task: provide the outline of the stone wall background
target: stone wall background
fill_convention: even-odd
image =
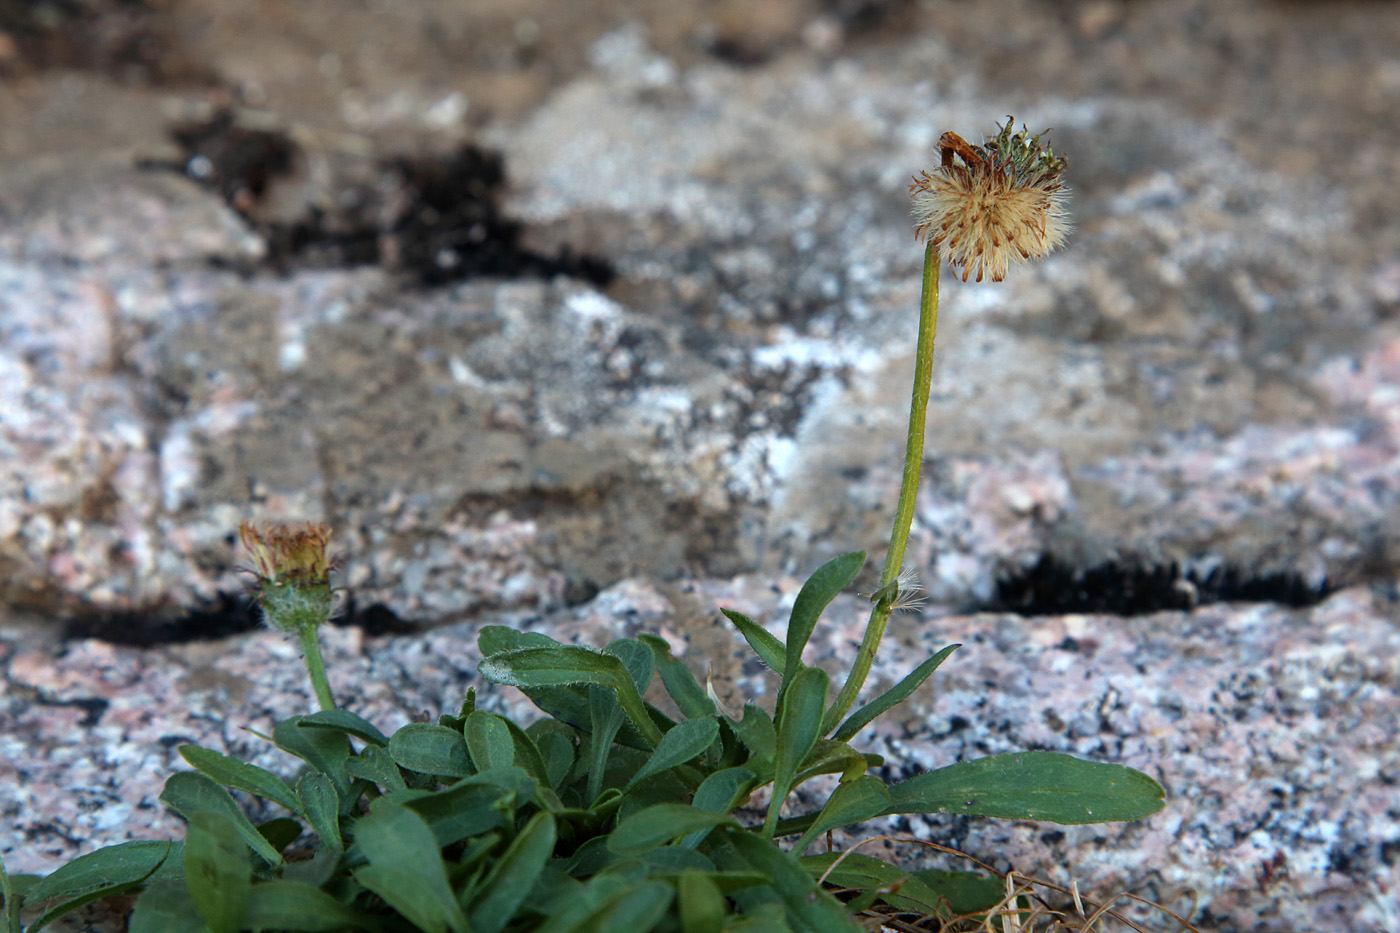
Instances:
[[[294,653],[250,624],[232,536],[240,518],[326,520],[344,557],[351,627],[329,634],[345,685],[387,724],[455,703],[474,678],[474,629],[506,618],[590,643],[656,626],[733,691],[763,690],[714,618],[728,604],[780,626],[800,579],[828,557],[858,547],[880,554],[897,485],[920,264],[904,189],[944,128],[975,138],[1012,112],[1068,153],[1076,232],[1065,250],[996,286],[945,282],[926,477],[909,556],[932,597],[922,616],[902,616],[887,679],[950,640],[967,642],[902,722],[872,738],[892,758],[925,765],[1022,746],[1057,748],[1148,768],[1174,791],[1169,811],[1147,825],[1077,831],[936,821],[915,827],[1005,867],[1073,874],[1086,888],[1195,889],[1202,930],[1396,929],[1400,833],[1395,571],[1400,436],[1399,13],[1386,3],[1137,0],[955,2],[335,3],[86,0],[75,5],[0,3],[0,597],[3,607],[1,852],[11,870],[46,870],[90,846],[176,827],[153,801],[184,739],[250,753],[248,728],[306,704]],[[812,650],[835,671],[852,653],[859,605],[852,598]]]

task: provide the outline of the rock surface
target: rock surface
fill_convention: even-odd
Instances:
[[[180,740],[251,753],[250,727],[302,708],[296,659],[271,633],[140,651],[61,632],[160,642],[165,625],[241,590],[232,532],[243,517],[329,521],[355,606],[423,634],[380,641],[337,630],[331,661],[382,725],[454,704],[473,671],[471,631],[504,617],[595,642],[630,626],[664,627],[745,691],[757,688],[713,626],[716,603],[767,609],[775,598],[753,572],[791,581],[842,550],[881,551],[898,479],[919,273],[904,187],[944,128],[975,138],[1011,111],[1069,155],[1076,232],[1065,250],[997,286],[945,281],[924,487],[909,554],[937,608],[906,624],[911,650],[965,640],[929,713],[877,737],[895,760],[924,764],[1027,745],[1061,748],[1153,770],[1176,794],[1170,812],[1142,827],[1049,834],[1043,828],[943,825],[935,831],[1002,865],[1067,866],[1096,890],[1139,882],[1195,888],[1204,930],[1396,929],[1397,867],[1395,597],[1400,525],[1400,184],[1400,13],[1371,3],[1261,4],[1244,0],[1045,3],[652,3],[629,19],[599,2],[460,5],[440,0],[347,11],[329,1],[109,5],[93,0],[90,17],[54,24],[0,8],[0,594],[5,616],[0,732],[13,773],[0,787],[11,835],[0,848],[10,870],[43,870],[93,844],[176,827],[153,802]],[[1267,601],[1131,617],[963,615],[998,600],[997,579],[1047,555],[1072,568],[1183,566],[1182,591],[1227,570]],[[455,202],[478,240],[441,239],[443,165],[479,169]],[[851,655],[852,605],[818,656],[834,667]],[[1345,588],[1312,609],[1269,604],[1326,580]],[[509,183],[494,189],[493,150]]]

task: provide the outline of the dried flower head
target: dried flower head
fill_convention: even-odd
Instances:
[[[1041,145],[1042,133],[1031,137],[1023,125],[1021,132],[1013,132],[1013,117],[981,146],[972,146],[955,133],[947,132],[940,139],[941,165],[932,172],[922,171],[911,184],[917,237],[931,239],[949,265],[962,268],[962,279],[1002,281],[1011,263],[1042,258],[1063,242],[1071,227],[1065,207],[1067,192],[1061,180],[1068,160],[1055,156],[1047,144]]]
[[[289,631],[318,627],[330,618],[334,611],[334,597],[330,584],[330,576],[333,566],[327,554],[330,531],[326,525],[308,523],[300,527],[276,525],[260,531],[245,520],[239,526],[239,539],[254,563],[249,570],[256,578],[257,598],[269,621],[277,627]]]
[[[260,532],[250,523],[245,521],[240,524],[239,539],[254,561],[252,571],[262,585],[309,584],[328,584],[331,568],[327,553],[330,531],[326,525],[309,523],[295,528],[283,525],[271,526]]]

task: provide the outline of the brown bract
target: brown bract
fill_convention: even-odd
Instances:
[[[276,524],[259,531],[250,523],[245,521],[240,524],[239,539],[253,560],[252,570],[261,585],[327,585],[332,567],[326,553],[331,529],[327,525],[310,523],[297,527]]]
[[[941,165],[932,172],[921,171],[910,186],[919,239],[930,238],[950,266],[962,269],[961,279],[1002,281],[1011,265],[1045,256],[1064,241],[1071,227],[1066,209],[1067,191],[1061,181],[1066,162],[1024,130],[1013,134],[1011,118],[984,146],[972,146],[954,132],[944,133],[939,142]]]

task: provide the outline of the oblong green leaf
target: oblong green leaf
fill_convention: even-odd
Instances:
[[[594,685],[612,690],[629,720],[654,748],[661,737],[661,731],[651,718],[628,670],[620,659],[612,655],[577,646],[560,645],[553,647],[533,647],[516,649],[496,654],[484,659],[479,666],[481,675],[496,683],[524,688]]]
[[[448,788],[431,793],[409,792],[389,798],[396,801],[402,798],[403,805],[420,815],[429,825],[440,847],[450,845],[468,837],[488,832],[501,826],[506,813],[513,804],[524,804],[531,796],[533,783],[523,771],[513,768],[493,775],[479,775],[459,781]],[[497,780],[508,775],[518,776],[519,780],[511,786]]]
[[[742,743],[749,751],[752,758],[750,765],[765,761],[771,764],[777,753],[777,731],[772,720],[767,713],[752,703],[747,703],[744,708],[742,719],[736,723],[731,720],[731,727]]]
[[[739,857],[755,870],[767,874],[771,881],[772,888],[783,905],[789,925],[799,933],[833,933],[840,930],[855,933],[860,929],[845,908],[830,894],[819,887],[794,855],[783,851],[770,841],[746,831],[729,830],[727,836],[730,844]]]
[[[384,925],[377,919],[357,911],[318,888],[304,882],[289,880],[273,880],[255,885],[254,893],[244,918],[248,928],[259,930],[296,931],[300,933],[328,933],[350,929],[374,931],[384,929]]]
[[[299,718],[299,724],[304,728],[328,729],[349,734],[369,744],[381,747],[386,746],[389,740],[378,728],[363,718],[346,710],[332,709],[305,715]]]
[[[642,780],[692,760],[709,748],[718,736],[719,727],[715,719],[711,718],[689,719],[678,724],[666,732],[643,767],[632,776],[625,789],[629,790]]]
[[[875,776],[865,775],[853,780],[839,783],[832,793],[812,824],[790,851],[800,856],[819,837],[828,831],[862,822],[882,815],[891,803],[891,795],[886,785]]]
[[[349,793],[350,779],[345,769],[352,752],[348,738],[343,733],[327,729],[303,728],[299,725],[302,717],[298,716],[279,722],[274,728],[272,738],[277,747],[305,761],[317,770],[329,775],[335,783],[338,791],[343,798]]]
[[[198,913],[185,885],[178,883],[163,883],[146,886],[138,898],[127,923],[127,933],[206,933],[206,925]]]
[[[611,642],[604,648],[604,652],[614,656],[622,661],[635,687],[639,693],[645,692],[649,685],[654,671],[654,656],[651,650],[634,639],[620,638]]]
[[[281,778],[261,768],[215,751],[194,745],[181,745],[177,752],[193,767],[224,786],[251,794],[276,803],[296,814],[302,815],[299,802],[294,792]]]
[[[753,772],[741,766],[713,772],[704,778],[692,798],[691,805],[697,809],[715,813],[727,814],[747,801],[750,791],[760,783]],[[678,844],[682,847],[695,850],[710,832],[708,828],[687,834]]]
[[[420,816],[405,807],[386,803],[374,808],[355,823],[355,844],[370,863],[354,872],[355,880],[382,898],[406,919],[427,933],[466,933],[470,929],[466,918],[456,900],[433,831]]]
[[[642,634],[637,637],[653,651],[655,664],[660,674],[663,684],[685,718],[702,718],[714,715],[717,711],[714,703],[700,686],[684,661],[672,654],[669,644],[661,637],[651,634]]]
[[[182,846],[166,841],[132,841],[102,848],[78,857],[33,884],[25,894],[25,904],[32,905],[52,901],[58,901],[28,927],[28,931],[37,931],[61,915],[100,898],[129,891],[146,882],[158,880],[169,859],[181,860]]]
[[[801,655],[823,611],[838,594],[848,587],[865,562],[865,552],[851,552],[835,558],[818,568],[803,585],[794,603],[787,629],[784,654],[783,684],[779,692],[779,700],[801,666]]]
[[[197,813],[206,812],[222,815],[230,820],[245,843],[257,854],[271,865],[278,866],[283,862],[282,857],[258,831],[243,813],[228,791],[200,772],[178,772],[167,780],[159,799],[170,809],[189,822]]]
[[[783,642],[769,632],[758,623],[741,613],[730,609],[719,610],[732,622],[758,656],[763,664],[781,676],[785,669],[785,651]]]
[[[553,818],[547,812],[541,812],[532,817],[495,864],[469,907],[470,925],[476,933],[497,933],[509,923],[530,893],[553,853],[556,839],[556,828]]]
[[[334,783],[328,776],[316,771],[307,771],[299,778],[296,789],[308,822],[325,847],[341,850],[344,846],[341,836],[339,817],[339,798]]]
[[[1165,790],[1159,783],[1141,772],[1119,765],[1088,761],[1045,750],[1004,754],[958,763],[916,776],[891,787],[890,814],[942,812],[1021,820],[1040,820],[1070,825],[1135,820],[1154,814],[1164,807]]]
[[[491,625],[482,628],[478,635],[478,650],[484,658],[495,654],[526,647],[546,647],[560,645],[558,641],[542,633],[524,632],[507,626]]]
[[[347,774],[351,777],[371,782],[389,793],[406,789],[406,783],[398,765],[385,749],[378,746],[370,745],[360,751],[358,755],[348,760],[345,765]]]
[[[648,807],[624,819],[608,838],[607,849],[615,855],[625,857],[638,856],[694,831],[710,829],[717,826],[739,826],[736,822],[726,814],[707,812],[683,803],[663,803]]]
[[[682,933],[718,933],[722,930],[726,911],[725,899],[719,888],[707,873],[688,871],[681,874],[677,880],[676,885]]]
[[[764,825],[764,836],[771,839],[783,804],[794,783],[797,772],[815,745],[820,734],[829,684],[829,676],[822,669],[803,667],[792,680],[786,695],[780,701],[777,720],[777,749],[774,761],[773,791]]]
[[[213,933],[235,933],[243,927],[244,908],[252,885],[252,870],[247,848],[235,823],[224,814],[208,811],[193,813],[189,818],[183,856],[186,884],[193,905]]]
[[[547,779],[544,783],[555,790],[561,790],[564,782],[572,771],[575,759],[575,747],[571,731],[553,719],[542,719],[526,729],[526,734],[530,737],[544,763]]]
[[[417,773],[453,777],[464,777],[472,773],[467,744],[462,734],[446,727],[432,723],[409,723],[397,730],[390,738],[386,750],[396,763],[402,767]]]
[[[906,699],[961,645],[955,644],[942,649],[917,667],[893,687],[852,714],[831,737],[837,741],[848,741],[872,721]]]
[[[526,731],[520,728],[512,719],[500,716],[499,721],[505,725],[512,741],[513,749],[513,761],[543,787],[553,787],[547,765],[541,751]]]
[[[507,767],[514,764],[515,750],[510,731],[501,717],[482,711],[474,711],[466,717],[463,729],[464,736],[471,759],[477,769],[482,771],[497,767]]]

